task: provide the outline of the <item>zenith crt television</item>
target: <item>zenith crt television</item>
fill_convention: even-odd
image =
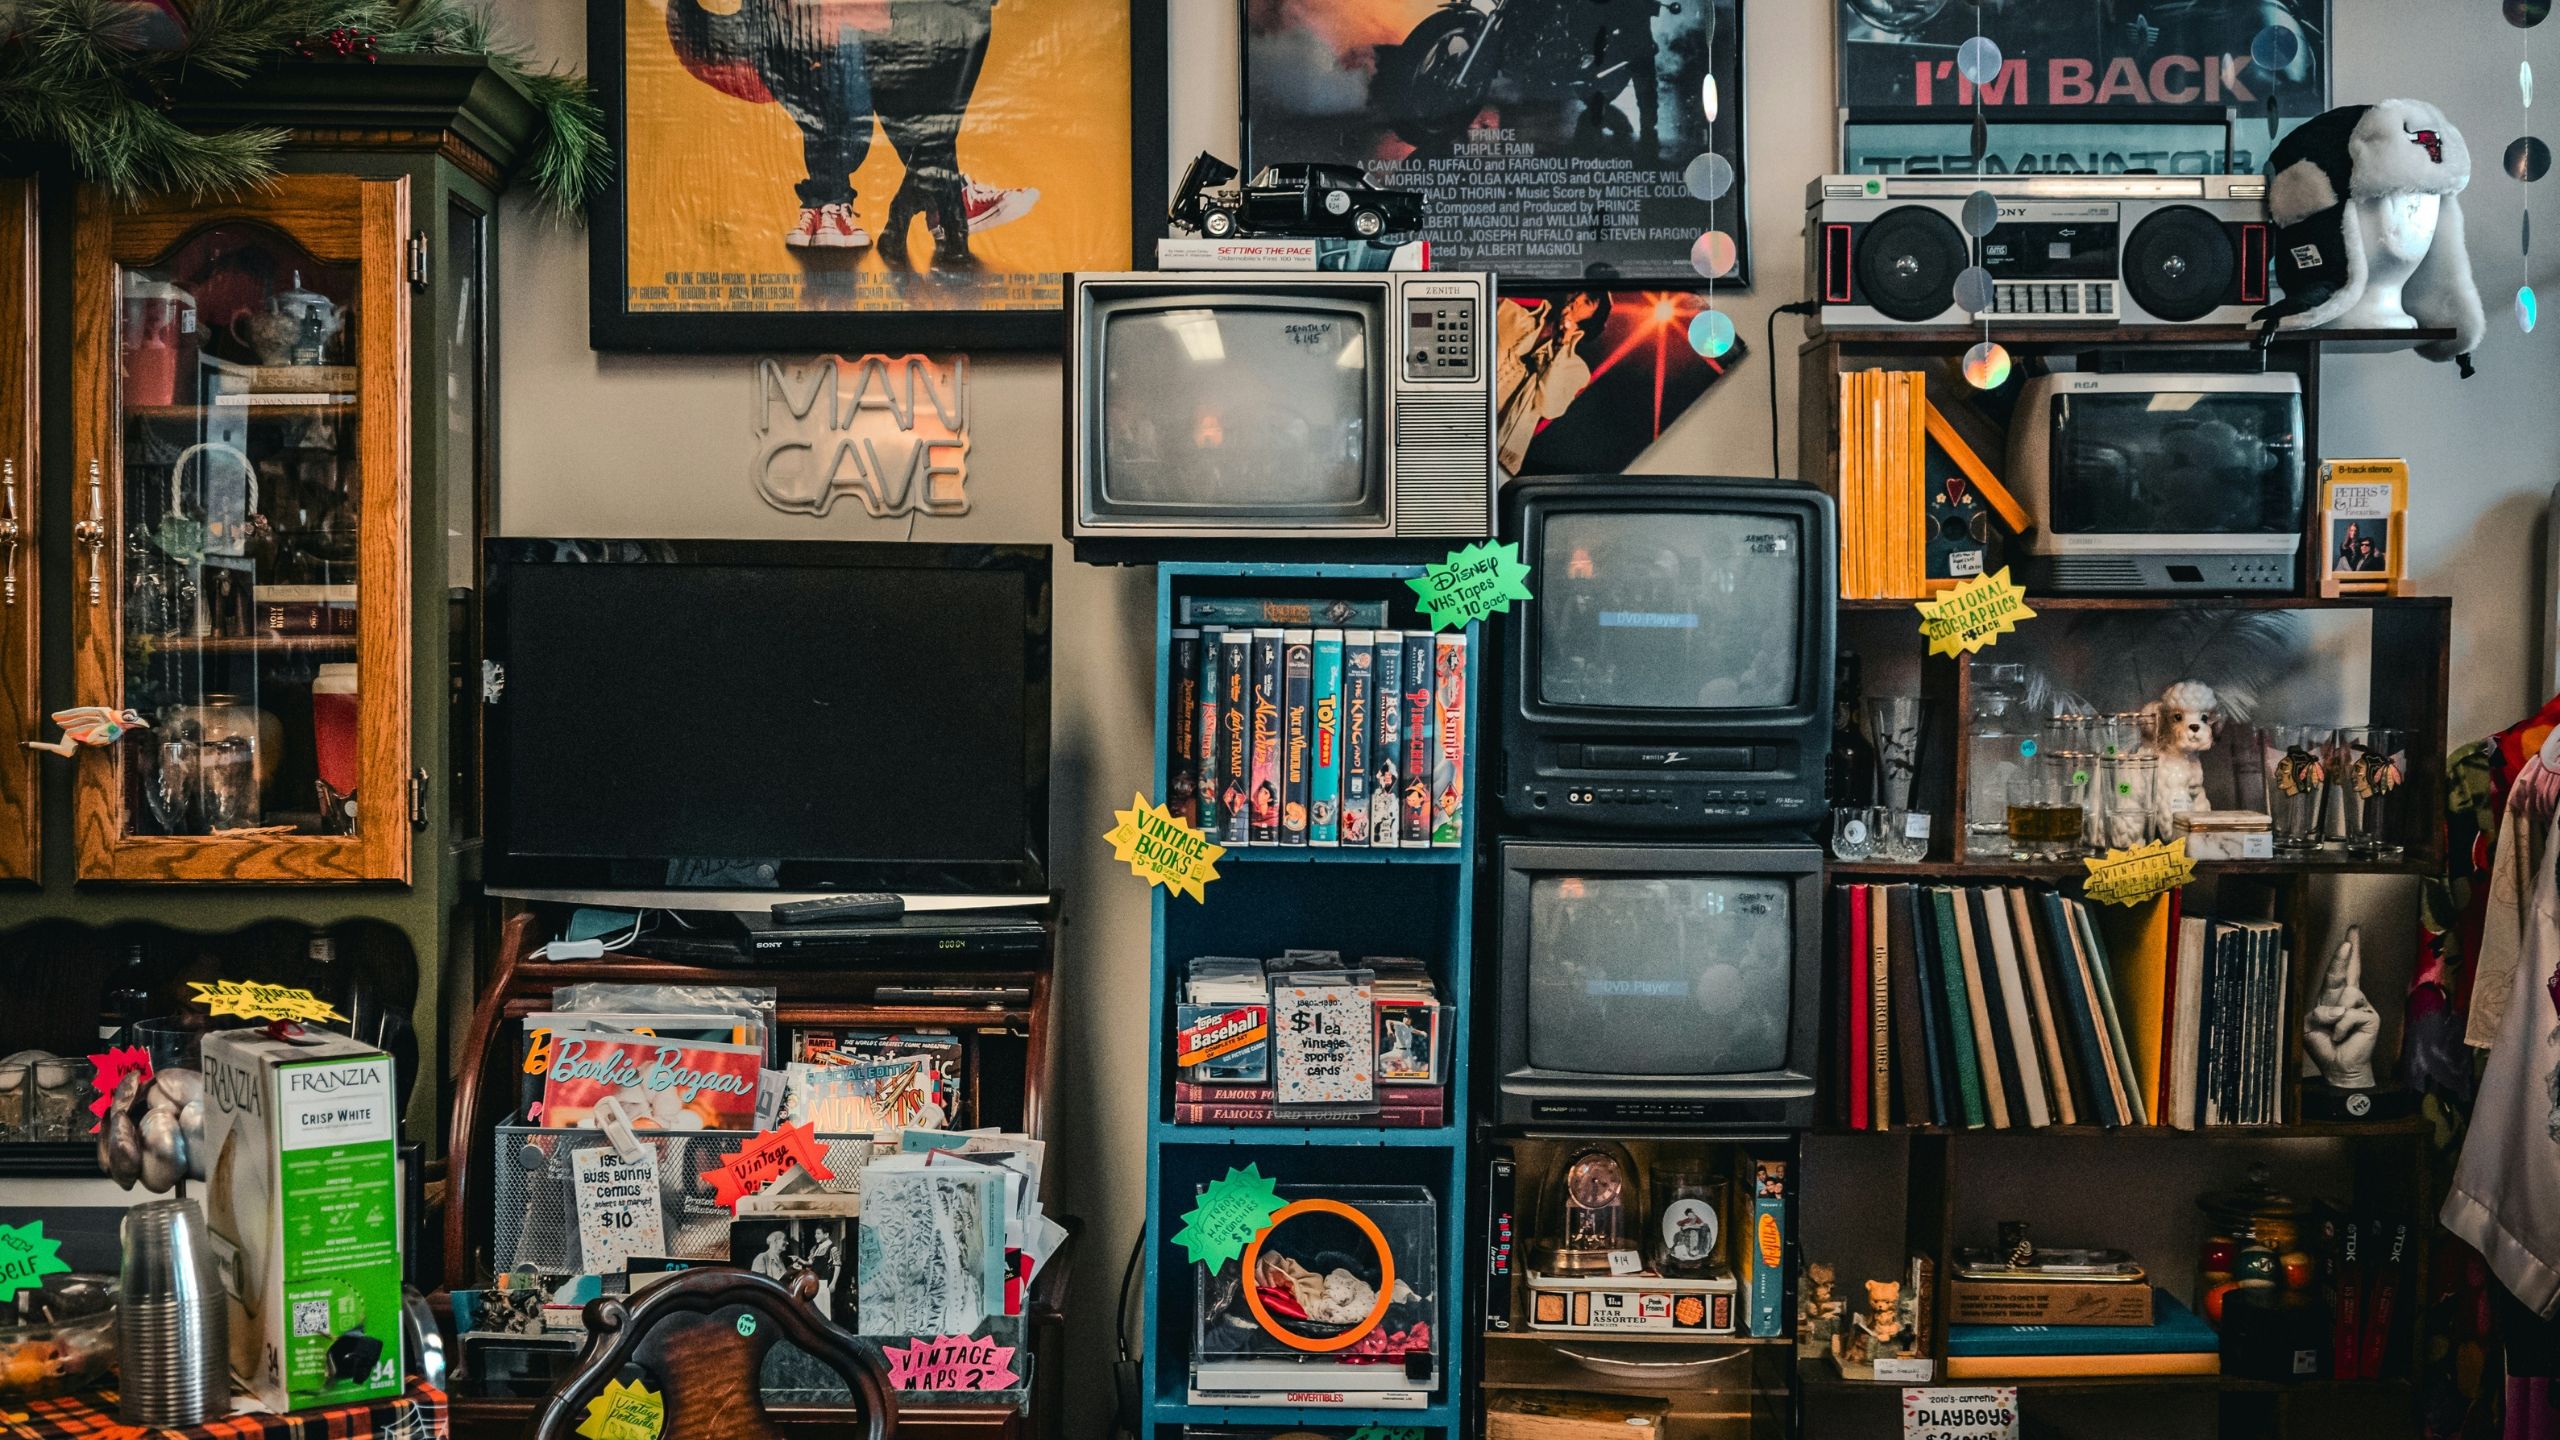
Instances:
[[[1587,476],[1518,480],[1505,490],[1505,530],[1531,568],[1533,601],[1516,605],[1501,628],[1503,808],[1525,826],[1688,833],[1810,831],[1825,813],[1824,764],[1830,741],[1837,577],[1834,505],[1819,489],[1793,482],[1645,476]]]
[[[483,722],[491,884],[551,890],[868,890],[928,894],[1043,894],[1047,883],[1052,576],[1048,545],[502,538],[489,541]]]
[[[1823,861],[1812,845],[1683,845],[1655,842],[1503,839],[1497,846],[1500,914],[1495,1057],[1501,1124],[1598,1126],[1805,1125],[1813,1122],[1820,1004]]]
[[[1064,532],[1080,560],[1119,563],[1175,558],[1270,558],[1275,547],[1374,542],[1378,558],[1440,557],[1460,543],[1490,536],[1494,518],[1494,284],[1486,273],[1168,272],[1071,275],[1066,300],[1068,332]]]

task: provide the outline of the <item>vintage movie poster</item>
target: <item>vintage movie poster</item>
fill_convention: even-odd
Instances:
[[[1741,0],[1459,0],[1246,0],[1246,169],[1294,160],[1362,164],[1375,184],[1423,192],[1433,268],[1497,270],[1506,282],[1610,280],[1656,285],[1698,283],[1688,254],[1702,232],[1721,229],[1736,241],[1736,263],[1719,281],[1747,285],[1750,261],[1744,193]]]
[[[1704,306],[1698,293],[1586,290],[1540,295],[1504,295],[1498,309],[1495,335],[1498,464],[1510,476],[1621,472],[1747,354],[1739,338],[1725,355],[1711,359],[1699,353],[1688,339],[1689,326]]]
[[[2210,111],[2233,110],[2228,173],[2255,173],[2277,137],[2328,106],[2329,0],[1990,0],[1978,9],[1959,0],[1837,0],[1838,96],[1852,121],[1843,159],[1851,173],[1971,173],[1972,111],[1979,91],[1989,132],[1982,169],[1988,173],[2225,173],[2225,127]],[[1999,76],[1979,88],[1957,72],[1956,51],[1976,30],[2003,56]],[[1905,108],[1945,112],[1943,121],[1900,115],[1883,124],[1861,123],[1860,112]]]
[[[1133,144],[1131,0],[591,0],[591,62],[618,133],[618,185],[597,216],[597,343],[619,328],[687,348],[752,348],[775,331],[735,320],[779,316],[959,316],[1058,309],[1062,271],[1128,268],[1135,250],[1132,153],[1162,158],[1161,143]],[[675,316],[698,325],[612,325]],[[858,329],[844,343],[869,346]]]

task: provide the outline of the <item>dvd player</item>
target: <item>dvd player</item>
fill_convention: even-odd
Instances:
[[[777,923],[767,914],[748,912],[738,916],[745,930],[745,954],[760,959],[909,959],[929,957],[981,957],[1041,954],[1047,945],[1046,929],[1038,920],[1020,915],[980,911],[909,912],[895,919],[787,925]]]

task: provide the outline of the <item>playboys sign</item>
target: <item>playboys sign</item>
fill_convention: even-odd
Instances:
[[[888,356],[869,354],[852,359],[828,355],[800,365],[762,358],[756,365],[754,417],[759,446],[751,477],[759,494],[776,509],[824,517],[841,497],[852,496],[871,517],[966,514],[971,507],[965,488],[969,435],[968,360],[957,356],[945,367],[922,355]]]

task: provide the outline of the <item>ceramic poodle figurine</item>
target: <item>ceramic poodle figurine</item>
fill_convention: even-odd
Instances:
[[[2142,707],[2149,732],[2141,751],[2156,757],[2150,839],[2163,840],[2173,837],[2175,815],[2213,808],[2205,789],[2201,756],[2213,747],[2218,698],[2212,686],[2193,679],[2172,683],[2157,700]]]

